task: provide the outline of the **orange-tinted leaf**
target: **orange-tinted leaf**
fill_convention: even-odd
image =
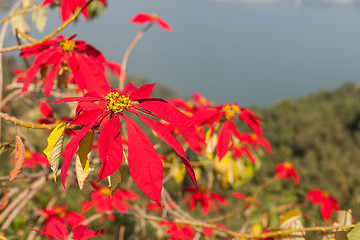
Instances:
[[[23,167],[25,160],[25,148],[23,143],[20,137],[18,136],[16,136],[15,145],[15,165],[14,169],[10,172],[10,179],[8,180],[12,181],[16,178],[21,171]]]
[[[0,202],[0,211],[1,211],[7,206],[9,202],[9,198],[8,193],[9,192],[5,191],[3,197]]]

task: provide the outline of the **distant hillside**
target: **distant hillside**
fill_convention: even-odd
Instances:
[[[263,161],[263,166],[257,178],[273,175],[274,166],[278,163],[286,160],[292,162],[298,170],[300,175],[300,185],[302,189],[307,190],[311,188],[322,188],[328,191],[340,200],[342,208],[351,208],[358,217],[360,213],[360,175],[360,85],[347,84],[334,91],[322,90],[299,99],[293,100],[284,100],[272,106],[262,109],[254,109],[265,120],[263,124],[264,136],[269,140],[273,147],[273,155]]]

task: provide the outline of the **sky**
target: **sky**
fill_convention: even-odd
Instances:
[[[127,70],[127,75],[143,75],[152,82],[164,84],[177,90],[185,96],[190,96],[194,91],[198,91],[208,98],[219,103],[236,102],[242,106],[256,105],[267,106],[285,98],[296,98],[321,89],[333,89],[347,82],[360,83],[360,0],[354,0],[141,0],[108,0],[108,7],[101,17],[87,23],[82,19],[64,30],[63,34],[67,36],[78,32],[78,39],[82,39],[101,50],[109,60],[120,62],[127,47],[142,26],[130,24],[130,19],[138,12],[156,13],[172,25],[173,31],[167,32],[155,26],[140,40],[129,59]],[[60,24],[58,11],[52,10],[48,13],[49,19],[43,34],[38,34],[34,28],[30,34],[37,38],[50,32]],[[8,37],[6,44],[11,45],[13,41]]]

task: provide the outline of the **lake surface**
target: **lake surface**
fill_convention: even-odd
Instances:
[[[337,0],[345,4],[339,4],[317,0],[299,1],[271,1],[264,3],[246,3],[239,1],[180,0],[109,0],[108,8],[101,17],[87,24],[82,20],[63,31],[65,36],[78,32],[78,39],[83,39],[102,51],[109,60],[120,62],[127,46],[142,26],[130,24],[131,17],[138,12],[156,13],[173,26],[173,32],[166,32],[155,26],[140,41],[131,56],[128,65],[127,74],[143,75],[152,81],[170,86],[187,96],[196,90],[212,100],[222,103],[235,101],[244,106],[255,104],[262,106],[272,104],[280,99],[298,97],[322,88],[333,89],[346,82],[360,82],[360,1]],[[44,33],[48,33],[60,24],[58,13],[50,10],[52,14]],[[7,45],[13,43],[13,39],[7,38]],[[34,32],[33,36],[40,38],[39,34]]]

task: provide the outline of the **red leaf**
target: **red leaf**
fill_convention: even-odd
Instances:
[[[217,149],[216,147],[218,157],[220,162],[222,159],[226,154],[229,150],[229,144],[231,137],[231,131],[229,127],[229,122],[232,122],[230,121],[226,121],[222,126],[222,127],[219,133],[218,138]]]
[[[171,27],[167,22],[160,18],[157,18],[157,22],[160,28],[165,29],[163,30],[171,31],[172,29]]]
[[[60,62],[54,66],[53,67],[49,72],[45,80],[44,86],[44,90],[46,97],[50,97],[49,96],[54,84],[54,81],[59,70],[61,65],[61,62]]]
[[[104,123],[99,136],[99,149],[98,153],[102,163],[100,170],[98,174],[99,181],[113,174],[117,170],[119,169],[122,163],[123,156],[122,139],[120,132],[120,120],[118,117],[114,117]]]
[[[77,133],[68,144],[62,154],[64,160],[63,163],[61,170],[61,179],[64,187],[65,189],[65,182],[67,174],[68,169],[75,153],[78,147],[80,142],[90,130],[96,123],[98,120],[100,116],[96,118],[91,122],[91,123],[80,130]]]
[[[94,102],[99,100],[99,98],[93,97],[89,97],[83,96],[85,97],[75,97],[63,98],[50,103],[51,104],[63,103],[70,102],[76,102],[74,101],[83,102]]]
[[[91,58],[78,53],[76,53],[78,66],[79,66],[78,73],[80,75],[76,76],[81,79],[82,83],[81,84],[85,83],[85,88],[89,91],[96,91],[102,93],[107,93],[110,88],[110,85],[106,77],[105,67],[100,63]]]
[[[77,115],[71,123],[70,125],[86,125],[88,124],[94,119],[98,116],[100,116],[103,110],[104,109],[97,109],[93,110],[81,112],[81,114]]]
[[[130,95],[130,100],[134,100],[143,98],[150,97],[151,94],[153,90],[155,83],[151,84],[146,84],[142,86],[136,90],[132,93]]]
[[[40,103],[39,107],[41,114],[44,118],[54,118],[52,110],[50,106],[45,101],[41,100]]]
[[[197,186],[197,184],[195,174],[193,169],[188,159],[186,158],[185,153],[182,146],[176,138],[168,131],[167,132],[167,128],[162,125],[161,124],[141,115],[138,114],[138,115],[144,123],[157,133],[158,136],[165,142],[178,154],[185,166],[190,177],[196,186]]]
[[[177,128],[182,132],[185,134],[192,136],[196,134],[196,131],[195,126],[191,119],[174,107],[165,101],[146,101],[146,100],[136,105],[147,110],[150,112],[155,114],[160,118],[166,121],[171,124]]]
[[[145,13],[139,13],[133,17],[131,21],[131,23],[136,24],[144,24],[150,22],[154,21],[153,20],[153,19],[149,14]]]
[[[26,73],[26,76],[23,87],[22,88],[21,93],[22,93],[26,92],[33,79],[34,79],[37,73],[40,69],[42,67],[35,65],[34,65],[29,68],[28,69]]]
[[[128,132],[128,150],[129,154],[128,161],[130,174],[137,186],[151,199],[157,202],[158,205],[160,205],[161,199],[161,194],[163,175],[163,166],[161,161],[158,155],[153,147],[151,142],[142,130],[129,117],[123,116],[127,126]]]

